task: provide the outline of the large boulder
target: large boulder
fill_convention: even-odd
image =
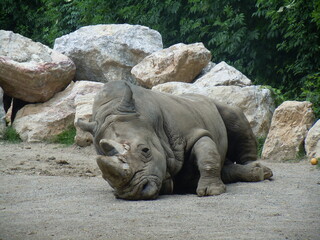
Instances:
[[[158,32],[147,27],[138,25],[120,24],[112,24],[108,25],[98,25],[82,27],[74,32],[63,36],[55,40],[54,49],[70,57],[75,63],[77,67],[76,76],[76,80],[87,80],[105,82],[116,80],[124,80],[134,82],[131,72],[132,67],[142,61],[145,57],[158,50],[162,49],[162,37]]]
[[[306,101],[302,102],[294,101],[287,101],[283,103],[276,109],[272,118],[271,127],[264,145],[261,158],[265,159],[269,159],[277,161],[296,159],[298,155],[299,151],[303,151],[303,144],[309,129],[312,125],[314,121],[314,115],[311,107],[312,105],[311,103]]]
[[[34,42],[30,39],[9,31],[0,30],[0,85],[6,94],[12,97],[33,103],[38,102],[44,102],[48,100],[56,93],[64,89],[72,80],[75,73],[75,65],[69,58],[58,52],[53,50],[46,46],[38,42]]]
[[[308,132],[307,136],[305,140],[305,147],[306,153],[309,158],[320,158],[320,120],[318,120],[312,127]]]
[[[252,83],[250,80],[237,70],[223,62],[213,67],[209,72],[197,80],[192,84],[188,83],[170,82],[153,87],[152,90],[157,91],[165,92],[177,95],[190,93],[201,94],[207,96],[224,103],[241,108],[248,120],[256,137],[265,137],[268,133],[272,116],[274,109],[274,102],[271,96],[270,90],[257,86],[247,86]],[[231,84],[237,84],[235,85],[229,85]]]
[[[23,141],[30,142],[38,142],[48,140],[64,131],[74,124],[76,109],[75,101],[76,97],[84,96],[91,93],[99,91],[103,84],[94,82],[84,81],[80,81],[75,83],[71,83],[64,91],[58,93],[51,99],[45,103],[29,104],[19,110],[14,121],[13,125]]]
[[[3,138],[6,128],[6,120],[5,122],[6,115],[3,104],[3,91],[1,87],[0,88],[0,139]]]
[[[211,54],[209,50],[205,48],[202,43],[196,43],[187,45],[180,43],[156,52],[143,59],[140,63],[133,67],[131,72],[134,76],[139,84],[144,87],[151,88],[156,85],[168,82],[192,82],[194,79],[209,62],[211,58]]]
[[[223,61],[213,67],[205,74],[201,77],[197,79],[197,83],[200,87],[201,84],[204,88],[209,83],[211,84],[209,85],[220,86],[248,86],[252,85],[252,83],[250,79],[249,79],[243,74],[239,71],[233,67]]]

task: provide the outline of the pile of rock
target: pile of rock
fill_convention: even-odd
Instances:
[[[6,31],[0,31],[0,85],[4,90],[4,94],[36,104],[28,104],[19,111],[13,125],[23,140],[30,142],[44,141],[60,133],[74,123],[79,118],[91,119],[93,98],[105,82],[123,80],[131,82],[153,90],[174,94],[195,93],[204,95],[240,108],[244,111],[256,136],[264,138],[268,135],[263,154],[264,158],[284,159],[284,156],[293,156],[302,144],[313,121],[309,103],[300,103],[290,108],[288,102],[279,107],[273,116],[275,106],[269,90],[260,86],[252,85],[251,81],[239,71],[224,62],[217,64],[210,62],[211,54],[202,43],[186,44],[177,44],[163,50],[161,35],[156,31],[143,26],[123,24],[118,24],[88,26],[74,32],[56,39],[53,50],[47,47],[16,34]],[[308,136],[306,149],[313,156],[320,154],[315,148],[319,148],[319,126],[318,122]],[[92,142],[91,136],[77,129],[76,143],[81,146],[86,146]],[[294,152],[285,141],[288,137],[295,148]],[[283,128],[290,125],[290,135],[288,130],[278,131],[277,127]],[[0,121],[3,114],[0,101]],[[292,118],[300,118],[304,121],[293,121]],[[276,117],[280,114],[284,119]],[[283,107],[289,111],[282,111]],[[298,117],[297,112],[302,113]]]

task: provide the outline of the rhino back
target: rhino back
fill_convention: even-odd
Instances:
[[[176,155],[179,152],[183,152],[184,156],[180,154],[180,158],[183,157],[190,152],[195,142],[204,136],[210,136],[217,145],[223,160],[227,149],[227,136],[224,123],[213,100],[204,96],[198,95],[190,95],[176,96],[169,94],[152,91],[135,86],[132,87],[138,112],[145,117],[149,119],[155,130],[161,138],[166,138]]]

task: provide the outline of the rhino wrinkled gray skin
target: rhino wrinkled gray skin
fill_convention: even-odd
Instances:
[[[101,91],[96,95],[93,106],[93,113],[91,122],[78,121],[78,126],[93,135],[95,148],[98,154],[97,161],[103,177],[112,187],[117,198],[134,200],[145,199],[155,199],[160,194],[183,193],[195,193],[199,196],[207,196],[218,195],[226,191],[225,183],[241,181],[260,181],[272,177],[272,170],[256,162],[257,156],[257,143],[247,120],[240,110],[217,102],[204,96],[192,94],[177,96],[153,91],[122,81],[108,82]]]

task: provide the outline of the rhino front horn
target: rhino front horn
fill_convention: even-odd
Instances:
[[[117,156],[110,157],[106,156],[103,156],[99,155],[96,160],[99,167],[102,173],[103,178],[114,188],[116,188],[124,184],[130,179],[131,173],[131,171],[129,165],[119,160]]]
[[[129,85],[125,84],[125,92],[119,105],[117,108],[118,111],[124,113],[134,113],[135,111],[135,107],[134,103],[133,94],[131,89]]]

